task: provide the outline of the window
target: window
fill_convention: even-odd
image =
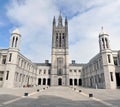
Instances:
[[[9,56],[9,62],[11,62],[12,57],[12,53],[10,53]]]
[[[76,70],[73,71],[76,72]]]
[[[50,69],[48,70],[48,74],[51,74]]]
[[[41,68],[39,71],[39,74],[41,74]]]
[[[0,77],[0,81],[3,81],[3,79],[4,78]]]
[[[72,72],[72,70],[69,71]]]
[[[12,42],[12,48],[14,44],[14,38],[15,40],[14,36]]]
[[[113,81],[113,72],[110,72],[111,81]]]
[[[44,74],[46,74],[46,70],[44,70]]]
[[[105,38],[106,44],[107,49],[108,47],[108,42],[107,38]]]
[[[114,65],[118,65],[117,58],[118,57],[114,57]]]
[[[102,41],[103,49],[105,49],[104,37],[103,39],[102,37]]]
[[[17,44],[18,38],[16,38],[15,47],[17,47]]]
[[[81,72],[81,70],[78,71]]]
[[[108,63],[111,63],[110,55],[108,55]]]
[[[6,64],[6,56],[3,56],[2,59],[2,64]]]
[[[4,74],[4,71],[0,71],[0,74]]]
[[[7,81],[9,76],[9,71],[7,71],[6,78]]]

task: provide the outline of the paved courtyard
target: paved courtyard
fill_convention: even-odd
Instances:
[[[33,88],[11,89],[6,89],[0,88],[0,106],[3,107],[120,107],[120,90],[115,90],[95,89],[91,89],[79,87],[74,88],[66,87],[51,87],[47,88],[46,86],[45,91],[43,88],[45,87],[36,87],[38,88]],[[27,92],[30,94],[28,96],[24,96],[24,93]],[[92,93],[93,95],[93,97],[89,98],[89,94]],[[37,89],[39,89],[39,92],[37,92]],[[79,90],[83,91],[81,92],[77,91]]]

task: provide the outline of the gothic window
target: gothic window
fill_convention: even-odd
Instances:
[[[117,58],[118,57],[114,57],[114,65],[118,65]]]
[[[39,71],[39,74],[41,74],[41,68]]]
[[[111,63],[110,55],[108,55],[108,63]]]
[[[18,38],[17,36],[15,43],[15,47],[17,47]]]
[[[62,69],[58,69],[58,75],[62,75]]]
[[[111,81],[113,81],[113,72],[110,72]]]
[[[9,76],[9,71],[7,71],[6,78],[7,81]]]
[[[61,39],[62,41],[61,37],[61,33],[60,32],[59,41],[59,47],[61,47]]]
[[[63,32],[62,41],[62,47],[66,46],[65,45],[65,39],[64,34]]]
[[[2,64],[6,64],[6,56],[3,56],[2,59]]]
[[[14,36],[12,42],[12,46],[13,48],[14,42],[15,37]]]
[[[106,44],[107,49],[108,47],[108,42],[107,38],[105,38]]]
[[[44,70],[44,74],[46,74],[46,70]]]
[[[104,37],[103,39],[102,37],[102,44],[104,50],[105,48]]]
[[[12,53],[10,53],[9,56],[9,62],[11,62],[12,57]]]
[[[58,47],[58,33],[56,33],[56,47]]]
[[[58,75],[62,75],[63,69],[63,58],[57,58],[57,67]]]

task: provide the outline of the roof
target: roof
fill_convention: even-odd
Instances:
[[[12,33],[13,34],[17,34],[21,35],[19,29],[17,28],[13,30]]]

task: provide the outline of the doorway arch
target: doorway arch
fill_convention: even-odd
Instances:
[[[62,79],[60,77],[58,80],[58,85],[62,85]]]

